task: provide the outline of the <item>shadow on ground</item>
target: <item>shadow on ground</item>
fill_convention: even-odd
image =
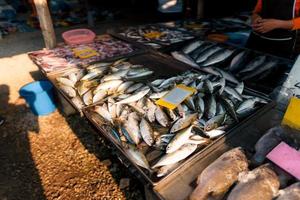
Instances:
[[[34,200],[38,199],[41,200],[46,199],[44,195],[44,190],[42,186],[39,174],[32,156],[28,133],[39,133],[39,124],[36,116],[32,114],[25,104],[12,104],[8,103],[9,99],[9,87],[6,85],[0,85],[0,115],[4,117],[6,121],[0,128],[0,164],[1,168],[0,173],[0,200]]]
[[[125,195],[126,199],[131,200],[141,200],[145,199],[144,194],[144,186],[136,179],[123,164],[121,164],[114,153],[114,149],[112,148],[112,144],[105,140],[101,137],[99,132],[93,129],[91,124],[88,123],[85,119],[81,117],[77,114],[66,117],[66,121],[67,121],[70,127],[76,135],[77,137],[87,150],[98,158],[100,162],[103,161],[107,164],[108,159],[112,163],[107,166],[116,183],[119,183],[122,178],[130,178],[130,186],[127,188],[121,190]],[[83,131],[77,131],[79,130],[85,130]]]

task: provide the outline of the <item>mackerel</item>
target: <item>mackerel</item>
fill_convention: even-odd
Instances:
[[[162,166],[173,164],[174,164],[186,158],[190,155],[196,150],[198,145],[196,144],[186,144],[181,147],[181,148],[174,152],[169,154],[165,154],[152,168],[156,168]]]

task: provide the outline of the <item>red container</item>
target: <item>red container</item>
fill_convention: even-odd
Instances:
[[[92,43],[94,40],[96,36],[96,34],[92,31],[88,29],[76,29],[68,31],[67,31],[62,34],[62,36],[65,42],[66,43],[70,45],[83,44]]]

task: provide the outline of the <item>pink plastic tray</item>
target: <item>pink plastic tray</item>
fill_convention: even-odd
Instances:
[[[96,36],[96,34],[92,31],[88,29],[76,29],[68,31],[67,31],[62,34],[62,36],[65,42],[66,43],[70,45],[83,44],[92,43],[94,40]]]

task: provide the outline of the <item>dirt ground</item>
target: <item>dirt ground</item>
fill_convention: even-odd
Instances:
[[[0,200],[14,200],[73,199],[133,199],[137,200],[142,199],[144,194],[142,186],[115,157],[105,142],[97,137],[94,131],[87,122],[78,115],[66,117],[57,110],[48,116],[40,117],[33,115],[23,99],[19,97],[18,90],[27,83],[42,78],[37,68],[27,57],[26,52],[40,49],[44,46],[40,31],[30,33],[16,33],[0,41],[0,115],[6,118],[5,124],[0,127]],[[121,189],[119,183],[122,178],[130,178],[130,186]],[[108,26],[101,26],[100,34]],[[57,31],[58,35],[63,29]]]

